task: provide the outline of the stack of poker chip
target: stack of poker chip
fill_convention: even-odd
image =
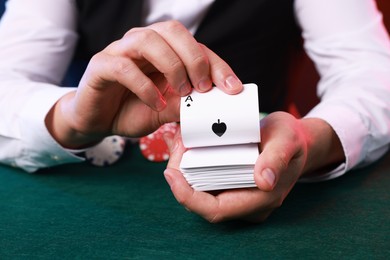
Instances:
[[[155,162],[161,162],[169,160],[169,150],[163,138],[164,132],[170,132],[174,134],[178,128],[178,123],[168,123],[163,125],[153,133],[138,139],[134,138],[127,138],[116,135],[107,137],[101,142],[85,151],[85,156],[88,162],[96,166],[102,167],[114,164],[121,158],[124,153],[126,147],[126,143],[134,144],[138,142],[141,153],[147,160]]]

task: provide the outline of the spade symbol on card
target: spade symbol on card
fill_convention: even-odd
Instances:
[[[227,125],[223,122],[220,122],[220,119],[218,119],[218,122],[213,123],[212,126],[212,130],[216,135],[220,137],[225,133],[227,129]]]
[[[187,107],[190,107],[191,106],[191,102],[193,102],[193,100],[191,96],[187,96],[184,102],[185,102]]]

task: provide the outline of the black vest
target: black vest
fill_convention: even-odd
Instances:
[[[286,93],[286,85],[287,59],[291,45],[299,39],[299,31],[296,25],[293,12],[293,0],[215,0],[194,36],[199,42],[203,43],[225,60],[233,69],[243,83],[255,83],[259,86],[260,94],[260,110],[264,112],[270,112],[283,109]],[[76,60],[88,60],[96,53],[104,48],[113,41],[119,39],[131,28],[141,25],[142,0],[76,0],[79,13],[78,30],[80,37],[76,53]]]

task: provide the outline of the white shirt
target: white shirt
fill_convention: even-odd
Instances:
[[[382,21],[381,13],[376,9],[374,0],[295,0],[294,5],[297,20],[302,29],[306,52],[313,60],[321,76],[318,86],[318,94],[321,98],[321,102],[306,117],[322,118],[329,123],[340,138],[346,157],[346,162],[332,172],[320,177],[320,179],[327,179],[339,176],[351,168],[373,162],[388,150],[390,141],[390,42]],[[44,120],[47,113],[60,97],[75,88],[58,87],[66,71],[75,49],[77,39],[76,26],[76,9],[74,0],[8,0],[6,12],[0,24],[0,162],[22,168],[27,171],[32,172],[40,168],[71,162],[78,162],[83,160],[63,148],[53,139],[45,127]],[[145,5],[144,25],[158,21],[173,19],[180,20],[193,34],[213,0],[148,0]]]

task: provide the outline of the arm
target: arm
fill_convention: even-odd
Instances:
[[[114,134],[134,137],[148,134],[164,123],[178,120],[179,96],[188,94],[193,86],[199,91],[208,91],[214,83],[228,93],[233,94],[240,92],[243,86],[228,65],[209,49],[196,41],[188,30],[178,22],[172,21],[154,24],[147,27],[131,29],[120,39],[112,43],[91,59],[77,89],[62,89],[57,87],[72,55],[76,38],[74,24],[76,11],[71,0],[54,1],[42,0],[40,6],[35,2],[25,15],[22,10],[27,10],[23,0],[11,0],[0,33],[5,40],[0,56],[5,57],[0,66],[4,69],[5,80],[0,81],[1,90],[8,99],[19,103],[10,111],[5,109],[1,110],[15,128],[4,127],[3,132],[2,162],[12,164],[30,171],[69,161],[78,161],[75,157],[66,152],[64,148],[75,149],[88,147],[100,141],[106,136]],[[5,147],[12,148],[12,140],[17,143],[16,152],[10,153]],[[33,47],[38,51],[31,51],[26,47]],[[12,22],[18,25],[16,32]],[[55,150],[57,154],[48,153]],[[46,93],[51,97],[46,99]]]
[[[60,97],[75,90],[71,88],[58,88],[72,56],[77,38],[75,31],[75,11],[71,1],[58,1],[40,0],[36,1],[20,0],[9,0],[7,4],[7,9],[1,20],[0,27],[0,115],[2,123],[0,125],[0,162],[22,168],[28,171],[34,171],[39,168],[67,162],[76,162],[82,160],[67,152],[52,138],[47,129],[44,122],[47,113]]]
[[[164,175],[176,199],[188,209],[200,215],[211,222],[218,222],[237,218],[256,222],[265,220],[275,208],[279,207],[299,178],[310,180],[321,180],[339,176],[352,167],[376,160],[387,151],[390,141],[390,46],[388,37],[381,23],[381,17],[372,1],[349,0],[343,1],[325,1],[295,0],[297,17],[302,27],[307,51],[316,63],[321,75],[318,91],[322,101],[304,119],[297,119],[283,112],[272,113],[261,121],[261,152],[256,163],[254,176],[258,189],[246,189],[228,190],[216,193],[194,191],[186,182],[179,169],[182,154],[185,150],[182,144],[180,134],[174,137],[167,134],[166,138],[172,154]],[[335,171],[328,171],[338,165]]]
[[[382,15],[377,9],[374,1],[359,1],[355,0],[339,1],[316,1],[298,0],[294,3],[298,21],[303,30],[303,37],[305,41],[305,48],[308,54],[314,62],[321,77],[317,92],[322,101],[305,117],[313,119],[322,119],[330,125],[337,135],[342,145],[345,156],[345,163],[336,170],[311,179],[312,180],[322,180],[337,177],[354,167],[361,166],[374,161],[384,154],[388,149],[390,141],[390,130],[389,126],[390,114],[390,43],[388,35],[382,23]]]

